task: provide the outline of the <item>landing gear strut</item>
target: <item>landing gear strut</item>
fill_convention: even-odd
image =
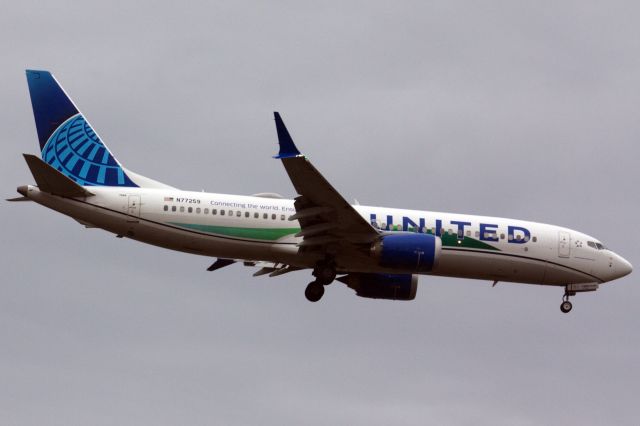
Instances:
[[[572,309],[572,304],[569,300],[569,296],[575,295],[575,292],[570,292],[566,290],[565,289],[565,293],[563,297],[563,301],[561,305],[560,304],[560,308],[563,313],[567,313],[571,311]]]
[[[327,285],[332,283],[335,279],[336,275],[336,267],[335,263],[331,260],[325,260],[317,263],[312,275],[316,277],[316,281],[323,285]]]

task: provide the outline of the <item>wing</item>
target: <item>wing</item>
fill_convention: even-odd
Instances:
[[[295,198],[295,205],[296,213],[288,220],[298,220],[301,226],[301,230],[296,236],[303,237],[303,241],[298,245],[305,250],[317,250],[326,252],[352,250],[360,245],[367,246],[379,236],[379,232],[348,203],[296,147],[278,112],[274,113],[280,149],[278,155],[273,158],[280,158],[299,196]]]

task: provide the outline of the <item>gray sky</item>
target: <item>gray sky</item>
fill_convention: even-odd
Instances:
[[[37,139],[23,69],[42,68],[52,70],[121,162],[130,169],[184,189],[243,194],[274,191],[290,197],[294,191],[280,163],[270,158],[277,151],[272,111],[279,109],[299,147],[346,197],[367,204],[515,217],[567,226],[598,237],[638,267],[640,260],[636,219],[640,213],[637,193],[640,86],[640,8],[637,2],[452,2],[230,2],[58,2],[6,1],[0,14],[0,120],[6,151],[0,162],[4,194],[13,197],[17,185],[34,182],[20,154],[37,152]],[[236,266],[214,273],[205,272],[211,260],[121,240],[101,230],[86,230],[72,220],[36,204],[3,204],[0,300],[0,415],[3,424],[30,425],[298,424],[302,425],[545,424],[638,424],[640,291],[634,275],[575,298],[571,315],[558,311],[563,289],[465,280],[421,277],[417,300],[408,303],[360,299],[339,282],[330,286],[321,303],[309,304],[302,294],[311,274],[302,271],[278,278],[251,278],[252,269]]]

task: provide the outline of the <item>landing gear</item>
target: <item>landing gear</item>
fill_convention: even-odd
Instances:
[[[311,302],[315,302],[319,301],[322,297],[324,293],[324,286],[320,283],[318,281],[314,281],[309,284],[306,288],[305,293],[305,297]]]
[[[317,263],[312,275],[316,277],[316,281],[324,285],[328,285],[332,283],[335,279],[337,274],[335,262],[331,260],[325,260]]]
[[[572,304],[569,300],[562,302],[562,304],[560,306],[560,308],[563,313],[567,313],[571,311],[572,309]]]
[[[306,287],[305,294],[306,298],[311,302],[316,302],[320,300],[324,294],[324,286],[332,283],[335,279],[337,274],[335,262],[329,258],[317,263],[313,271],[313,276],[317,278]]]
[[[561,305],[560,304],[560,308],[563,313],[567,313],[571,311],[572,309],[572,304],[569,300],[569,297],[574,295],[577,293],[573,292],[569,292],[568,290],[565,290],[565,293],[563,297],[563,301]]]

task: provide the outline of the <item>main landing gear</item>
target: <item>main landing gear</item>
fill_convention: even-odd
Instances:
[[[561,311],[564,313],[569,313],[572,309],[572,304],[569,300],[569,296],[573,296],[577,293],[571,292],[565,289],[565,293],[563,297],[563,301],[560,306]]]
[[[324,294],[324,286],[316,281],[314,281],[307,285],[305,292],[305,296],[309,302],[316,302],[320,300]]]
[[[332,283],[337,275],[335,262],[331,260],[327,260],[318,262],[313,272],[313,276],[315,276],[316,280],[307,285],[305,292],[305,297],[311,302],[316,302],[320,300],[325,293],[324,286]]]

